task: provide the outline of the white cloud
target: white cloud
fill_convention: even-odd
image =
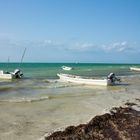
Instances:
[[[124,42],[121,42],[122,47],[123,46],[126,46],[128,44],[125,40]]]
[[[62,44],[61,43],[50,40],[18,40],[7,38],[0,38],[0,47],[3,48],[8,48],[6,49],[10,48],[14,48],[12,49],[17,48],[22,48],[20,47],[26,48],[24,47],[31,48],[37,48],[41,47],[39,48],[43,47],[48,48],[53,48],[51,47],[55,48],[59,48]]]
[[[107,52],[115,51],[116,52],[121,52],[129,50],[130,48],[127,41],[122,41],[124,42],[117,42],[107,45],[102,45],[103,50],[105,50]]]
[[[44,43],[49,44],[53,43],[52,42],[52,40],[44,40]]]
[[[94,49],[96,46],[96,45],[89,43],[82,43],[84,44],[80,44],[79,47],[78,45],[79,49],[86,49],[86,50],[90,49]]]
[[[97,45],[90,43],[82,43],[76,42],[78,43],[74,43],[70,45],[67,49],[73,51],[79,51],[79,52],[83,51],[87,52],[85,51],[92,51],[96,49],[97,49]]]
[[[104,52],[108,52],[112,55],[110,55],[111,59],[116,53],[118,57],[119,56],[123,55],[123,57],[125,57],[124,53],[133,54],[133,56],[137,56],[140,52],[140,47],[139,49],[138,43],[133,42],[129,43],[127,41],[117,42],[112,43],[103,45],[97,44],[95,44],[91,42],[80,42],[72,41],[66,42],[48,39],[40,40],[19,40],[12,38],[5,38],[7,37],[1,38],[0,36],[0,49],[1,47],[0,56],[0,60],[7,60],[7,56],[9,56],[13,59],[10,61],[18,61],[22,52],[20,52],[26,48],[27,48],[27,52],[26,59],[30,61],[53,60],[53,59],[57,61],[61,60],[66,60],[66,58],[70,60],[75,60],[80,58],[84,60],[84,56],[86,58],[91,58],[95,56],[100,60],[101,59],[107,59],[106,53]]]
[[[106,52],[140,52],[140,49],[138,48],[138,44],[134,43],[135,42],[131,43],[131,44],[126,41],[119,42],[115,42],[107,45],[108,44],[102,45],[98,45],[93,43],[87,42],[68,42],[64,42],[56,41],[48,39],[40,40],[17,40],[12,38],[0,37],[0,48],[4,48],[6,49],[10,48],[14,49],[21,48],[45,48],[49,50],[50,49],[55,49],[56,51],[58,50],[70,52],[70,51],[75,52],[91,52],[93,51],[98,52],[98,51],[103,53]]]

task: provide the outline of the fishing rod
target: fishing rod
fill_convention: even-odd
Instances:
[[[8,57],[7,64],[7,73],[9,69],[10,57]]]
[[[21,64],[23,61],[23,59],[25,55],[26,49],[25,47],[21,60]]]
[[[19,66],[19,68],[21,64],[22,64],[24,56],[25,56],[26,48],[25,48],[23,53],[21,59]]]

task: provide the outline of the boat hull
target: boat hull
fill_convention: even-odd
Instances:
[[[106,86],[111,85],[113,84],[109,81],[111,80],[103,79],[85,79],[78,76],[69,75],[65,74],[57,74],[57,75],[60,79],[62,81],[70,82],[80,84],[93,85]]]
[[[62,66],[62,69],[67,71],[72,70],[72,67]]]
[[[0,74],[0,79],[8,79],[6,80],[10,79],[9,80],[14,78],[15,77],[11,74]]]
[[[132,67],[130,67],[130,70],[136,71],[140,71],[140,68]]]

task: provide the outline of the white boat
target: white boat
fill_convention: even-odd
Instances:
[[[136,71],[140,71],[140,68],[134,67],[130,67],[130,70]]]
[[[109,78],[103,79],[97,79],[85,78],[78,76],[66,74],[57,74],[57,75],[60,79],[62,81],[71,82],[79,84],[95,85],[103,86],[114,85],[116,80],[118,79],[116,77],[112,77],[112,79],[108,77]],[[115,76],[114,74],[113,76]],[[119,78],[118,80],[120,80]]]
[[[23,73],[18,69],[14,69],[16,70],[13,72],[5,72],[2,70],[0,70],[0,79],[10,80],[11,79],[19,79],[23,77]]]
[[[72,67],[64,66],[62,66],[63,71],[64,70],[68,70],[66,71],[72,70]]]
[[[15,69],[14,72],[6,72],[2,70],[0,70],[0,79],[10,79],[8,80],[13,79],[21,79],[23,76],[23,74],[21,70],[17,69]],[[26,49],[25,47],[23,54],[21,58],[21,60],[20,65],[22,63],[26,50]],[[9,63],[9,56],[8,58],[8,65]]]

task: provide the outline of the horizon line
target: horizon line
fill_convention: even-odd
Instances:
[[[41,64],[45,63],[44,64],[50,63],[48,64],[52,63],[56,63],[65,64],[63,63],[67,64],[65,63],[70,64],[128,64],[132,65],[130,64],[135,65],[133,64],[138,65],[140,64],[140,63],[125,63],[111,62],[23,62],[20,64],[32,63],[43,63]],[[10,63],[8,64],[13,63],[19,64],[21,63],[19,62],[0,62],[1,63]]]

